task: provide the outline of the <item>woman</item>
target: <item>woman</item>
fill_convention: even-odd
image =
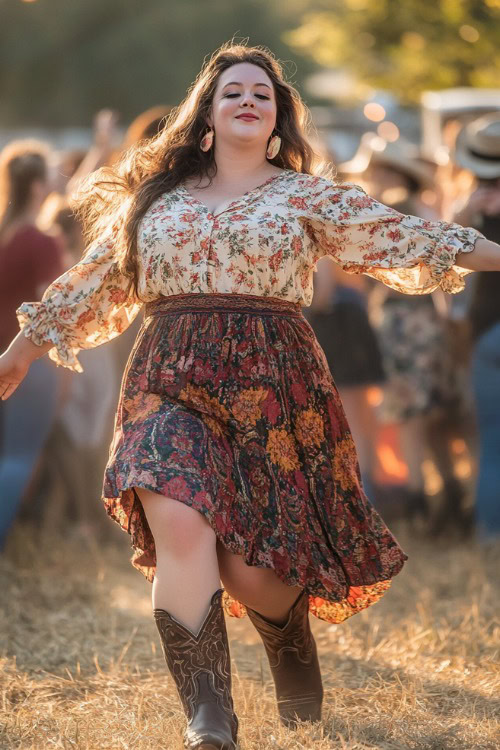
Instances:
[[[320,257],[329,254],[347,270],[367,273],[407,291],[428,292],[440,284],[449,291],[462,288],[455,262],[475,268],[500,268],[500,248],[472,229],[406,217],[374,201],[355,186],[340,187],[313,172],[313,155],[304,137],[305,110],[296,91],[284,79],[277,61],[263,49],[226,45],[209,60],[186,98],[157,139],[130,151],[117,170],[99,174],[80,206],[90,231],[91,244],[85,259],[48,288],[41,303],[23,303],[18,314],[23,330],[0,359],[0,393],[5,400],[14,391],[34,359],[49,351],[53,360],[78,371],[77,349],[98,345],[123,332],[146,302],[145,319],[126,368],[104,486],[104,500],[109,514],[131,533],[135,565],[153,584],[153,607],[165,654],[188,719],[184,742],[187,748],[230,748],[236,745],[238,724],[231,696],[230,659],[223,612],[241,617],[246,611],[262,637],[271,662],[281,721],[289,727],[298,719],[319,719],[323,692],[315,644],[309,628],[308,610],[328,622],[339,622],[379,599],[407,558],[368,501],[361,486],[352,439],[325,358],[299,307],[311,302],[313,269]]]
[[[9,143],[0,154],[0,352],[7,346],[18,330],[16,308],[27,298],[38,300],[49,283],[63,272],[62,249],[55,238],[39,230],[36,224],[40,208],[52,187],[53,175],[50,168],[50,149],[44,143],[33,140],[21,140]],[[10,402],[0,404],[0,545],[0,550],[4,547],[10,530],[38,462],[54,418],[59,387],[60,374],[45,360],[35,364],[22,386]]]

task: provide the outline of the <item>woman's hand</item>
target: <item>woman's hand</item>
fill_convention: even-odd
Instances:
[[[49,342],[45,342],[40,345],[36,345],[20,331],[11,343],[9,347],[0,357],[0,399],[5,400],[11,396],[25,377],[29,370],[31,363],[42,356],[53,347],[53,343]]]
[[[6,400],[11,396],[28,373],[31,361],[17,357],[13,350],[8,350],[0,356],[0,396],[1,400]]]

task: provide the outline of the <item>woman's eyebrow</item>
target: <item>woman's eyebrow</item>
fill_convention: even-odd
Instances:
[[[227,86],[234,85],[242,86],[243,84],[240,82],[229,82],[223,86],[223,89],[227,87]],[[271,88],[268,84],[262,83],[256,83],[255,86],[264,86],[270,89]]]

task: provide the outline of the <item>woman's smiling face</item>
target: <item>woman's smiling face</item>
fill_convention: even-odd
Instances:
[[[258,66],[248,63],[238,63],[225,70],[219,77],[212,102],[211,123],[219,143],[226,141],[234,144],[240,142],[261,142],[264,148],[275,127],[277,111],[275,94],[272,82],[266,72]]]

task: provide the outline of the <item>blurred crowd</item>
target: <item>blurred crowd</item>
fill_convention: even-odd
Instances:
[[[467,276],[466,290],[453,298],[439,291],[424,296],[405,296],[363,276],[347,274],[329,259],[321,259],[314,275],[314,299],[304,312],[315,331],[340,392],[357,447],[366,493],[387,520],[400,517],[416,532],[432,537],[448,535],[489,540],[500,536],[500,273],[478,273]],[[45,357],[36,361],[15,395],[0,404],[0,551],[5,545],[17,517],[80,538],[104,540],[112,533],[99,501],[121,377],[142,316],[125,333],[112,342],[80,355],[84,371],[80,375],[55,366]],[[171,108],[159,106],[142,113],[127,129],[121,147],[117,149],[117,114],[106,109],[96,114],[93,143],[89,150],[58,151],[41,141],[21,140],[8,143],[0,154],[0,353],[18,332],[15,311],[23,301],[38,300],[49,283],[81,258],[86,240],[67,200],[82,178],[97,168],[113,162],[124,148],[158,134]],[[497,111],[458,114],[445,128],[439,158],[401,134],[392,142],[366,131],[353,158],[343,162],[323,144],[324,155],[336,164],[339,180],[359,184],[375,198],[399,211],[434,221],[451,221],[480,229],[489,239],[500,243],[500,102]]]

